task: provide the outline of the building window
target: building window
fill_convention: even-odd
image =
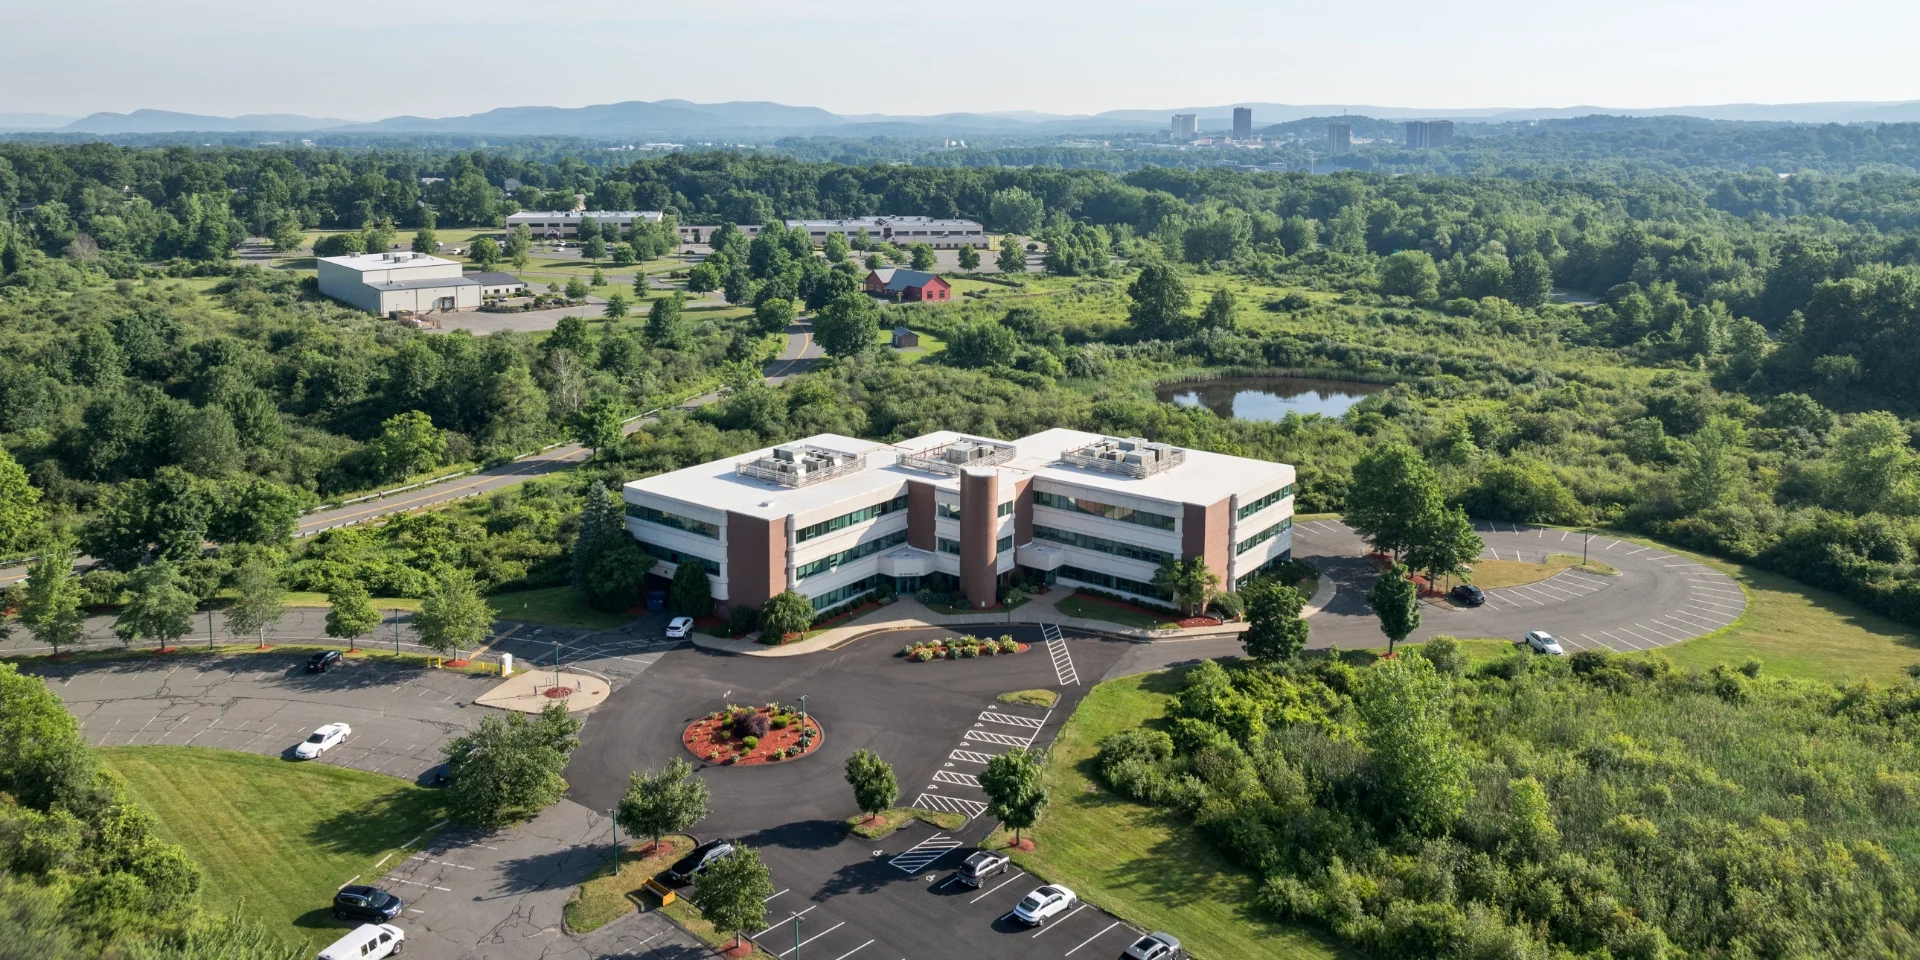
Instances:
[[[941,519],[946,519],[958,521],[961,515],[961,510],[958,505],[945,502],[936,502],[936,516]]]
[[[1245,553],[1289,529],[1292,525],[1292,518],[1289,517],[1255,534],[1251,537],[1238,543],[1236,549],[1236,555]]]
[[[1015,503],[1012,501],[1008,501],[999,504],[997,508],[997,516],[1003,518],[1012,514],[1015,510]]]
[[[1012,550],[1014,545],[1014,538],[1011,534],[998,539],[996,543],[996,549],[1000,552],[1004,552]]]
[[[1072,580],[1098,587],[1168,601],[1172,599],[1171,591],[1158,587],[1151,583],[1134,580],[1097,571],[1088,570],[1069,565],[1064,565],[1056,569],[1058,578]]]
[[[958,541],[942,537],[937,539],[937,547],[940,552],[958,555],[961,553],[961,546]]]
[[[1072,497],[1037,490],[1034,495],[1036,504],[1057,509],[1089,514],[1107,519],[1131,523],[1151,528],[1170,531],[1175,528],[1175,517],[1107,504],[1081,497]]]
[[[1040,540],[1046,540],[1144,562],[1158,564],[1174,559],[1171,553],[1164,551],[1036,524],[1033,528],[1033,538]]]
[[[812,524],[797,531],[795,535],[796,542],[804,542],[814,538],[871,520],[907,507],[907,495],[903,494],[892,500],[870,506],[838,517]]]
[[[1280,553],[1271,558],[1259,567],[1239,577],[1236,581],[1236,589],[1243,587],[1255,578],[1266,574],[1278,567],[1289,562],[1291,558],[1291,551],[1287,550]]]
[[[717,576],[720,572],[720,566],[718,562],[694,555],[683,553],[668,547],[639,540],[639,545],[644,552],[656,558],[676,565],[689,562],[699,565],[706,573]]]
[[[893,534],[860,544],[852,548],[807,563],[796,568],[794,576],[796,580],[803,579],[836,569],[845,564],[874,554],[906,542],[908,536],[904,530]]]
[[[814,610],[818,611],[844,601],[864,594],[880,586],[882,582],[888,578],[884,575],[878,573],[814,597],[809,598]]]
[[[714,524],[665,512],[649,506],[631,503],[627,503],[625,509],[627,515],[643,521],[676,529],[717,540],[721,536],[719,526]]]
[[[1237,519],[1243,520],[1293,495],[1294,491],[1294,484],[1289,484],[1251,503],[1243,505],[1239,508]]]

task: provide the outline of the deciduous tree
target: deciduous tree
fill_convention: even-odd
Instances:
[[[1257,577],[1237,591],[1246,611],[1248,628],[1242,635],[1243,648],[1250,658],[1273,662],[1293,659],[1303,649],[1309,637],[1309,623],[1299,616],[1308,599],[1293,587],[1280,584],[1267,577]]]
[[[965,271],[973,271],[978,269],[981,263],[981,258],[977,249],[970,244],[957,248],[957,261],[960,268]]]
[[[695,877],[694,902],[703,917],[718,931],[733,931],[736,935],[734,947],[740,946],[742,932],[763,926],[766,916],[766,902],[775,892],[770,879],[770,872],[753,848],[736,842],[731,853],[709,865]]]
[[[849,358],[861,355],[875,346],[880,328],[880,310],[865,293],[846,293],[827,304],[817,315],[813,324],[814,338],[829,355],[838,358]]]
[[[1141,337],[1168,340],[1181,339],[1194,330],[1194,320],[1185,313],[1191,302],[1191,294],[1184,280],[1173,266],[1154,261],[1146,264],[1128,288],[1130,300],[1129,319]]]
[[[382,618],[374,606],[367,588],[357,580],[343,578],[338,580],[329,592],[329,607],[325,621],[325,629],[328,636],[349,641],[350,650],[356,646],[357,639],[370,633],[380,625]]]
[[[654,345],[664,347],[677,347],[685,341],[687,333],[683,319],[684,298],[677,293],[671,296],[654,300],[651,305],[646,329],[648,338]]]
[[[1343,521],[1362,536],[1378,551],[1396,555],[1414,543],[1420,529],[1441,507],[1439,478],[1415,449],[1403,443],[1389,443],[1367,451],[1354,466]]]
[[[845,778],[853,789],[857,806],[870,820],[892,807],[898,796],[899,786],[893,768],[876,753],[862,749],[854,752],[845,763]]]
[[[688,831],[708,814],[710,791],[704,780],[693,778],[693,767],[683,758],[676,758],[658,772],[637,772],[630,774],[629,786],[618,805],[615,815],[618,824],[632,836],[650,836],[657,850],[662,834]]]
[[[1018,238],[1011,235],[1002,237],[996,259],[996,266],[999,272],[1006,274],[1026,273],[1026,253]]]
[[[479,592],[471,573],[461,569],[447,569],[438,575],[412,622],[421,644],[444,655],[453,654],[461,649],[478,646],[490,635],[494,613]]]
[[[155,641],[161,649],[169,647],[190,632],[192,615],[197,604],[175,564],[163,558],[135,572],[128,580],[128,600],[116,618],[113,630],[125,645],[142,639]]]
[[[777,643],[788,635],[804,632],[812,625],[814,610],[806,597],[790,589],[771,597],[762,610],[762,628],[766,637]]]
[[[232,580],[236,598],[226,611],[227,624],[231,635],[256,637],[261,646],[266,646],[266,632],[288,613],[285,588],[276,572],[262,559],[255,557],[244,562],[235,570]]]
[[[1017,844],[1023,830],[1033,826],[1048,800],[1038,753],[1022,748],[1015,748],[990,759],[979,779],[982,790],[989,799],[989,811],[1006,825],[1015,829]]]
[[[670,586],[670,606],[676,615],[702,617],[712,614],[712,602],[711,585],[706,572],[698,563],[684,562],[677,566]]]
[[[1194,557],[1183,560],[1169,560],[1164,562],[1156,572],[1153,579],[1154,585],[1170,592],[1176,604],[1189,616],[1195,616],[1205,609],[1208,601],[1221,583],[1220,577],[1211,570],[1203,557]]]
[[[1379,620],[1382,632],[1389,640],[1389,654],[1392,654],[1394,645],[1403,640],[1419,627],[1421,621],[1417,588],[1409,577],[1407,567],[1396,562],[1383,571],[1373,587],[1367,594],[1368,603]]]
[[[1448,712],[1451,702],[1446,682],[1425,657],[1405,657],[1379,661],[1362,674],[1355,705],[1364,724],[1362,741],[1369,749],[1368,772],[1379,790],[1384,816],[1422,834],[1438,834],[1450,828],[1464,812],[1471,792],[1464,756],[1454,743]]]
[[[38,641],[50,645],[57,656],[61,647],[77,644],[85,635],[84,591],[72,571],[73,544],[69,541],[55,540],[43,546],[40,556],[30,567],[18,613],[20,621]]]
[[[565,705],[552,702],[537,718],[529,719],[525,714],[488,712],[471,731],[447,742],[442,748],[450,772],[449,805],[456,820],[475,825],[496,825],[535,811],[557,800],[567,788],[561,773],[577,742],[580,721],[568,715]]]

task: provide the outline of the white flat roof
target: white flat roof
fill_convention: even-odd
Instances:
[[[957,492],[959,479],[896,466],[895,454],[915,452],[973,436],[942,430],[893,445],[832,434],[817,435],[780,446],[810,446],[869,455],[865,469],[803,487],[789,487],[736,475],[734,464],[767,456],[772,447],[629,482],[624,488],[692,504],[767,519],[805,513],[855,498],[871,499],[882,492],[898,489],[908,479]],[[1015,458],[999,466],[1005,483],[1025,476],[1171,502],[1213,504],[1234,494],[1295,482],[1295,468],[1291,465],[1184,448],[1186,461],[1151,477],[1137,478],[1067,465],[1059,461],[1062,453],[1107,438],[1103,435],[1056,427],[1015,441],[994,441],[1015,447]]]
[[[318,258],[319,261],[333,264],[360,272],[391,269],[449,265],[457,267],[459,262],[426,254],[399,251],[388,253],[368,253],[343,256]]]
[[[656,221],[663,218],[663,211],[523,211],[508,215],[507,220],[511,222],[537,219],[541,220],[552,219],[577,220],[590,217],[594,219],[639,218]]]

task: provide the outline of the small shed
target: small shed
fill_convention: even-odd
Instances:
[[[919,347],[919,338],[917,334],[905,326],[896,326],[893,330],[891,340],[891,346],[896,349],[913,349]]]

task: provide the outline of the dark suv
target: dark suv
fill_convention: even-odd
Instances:
[[[332,912],[334,918],[340,920],[355,920],[374,923],[385,923],[391,921],[401,913],[404,907],[402,899],[376,887],[363,885],[349,885],[340,889],[334,898]]]
[[[326,672],[341,661],[343,657],[340,651],[334,650],[326,650],[315,653],[311,656],[306,665],[306,671],[311,672]]]
[[[998,875],[1008,869],[1010,862],[1006,855],[991,851],[977,851],[965,859],[957,871],[957,877],[965,885],[977,888],[988,878]]]
[[[1485,594],[1479,587],[1469,584],[1458,584],[1450,590],[1449,596],[1454,600],[1468,606],[1480,606],[1486,602]]]
[[[695,875],[704,870],[714,862],[731,854],[734,848],[734,842],[729,840],[713,840],[699,845],[685,857],[673,864],[664,874],[668,882],[683,885],[691,882]]]

